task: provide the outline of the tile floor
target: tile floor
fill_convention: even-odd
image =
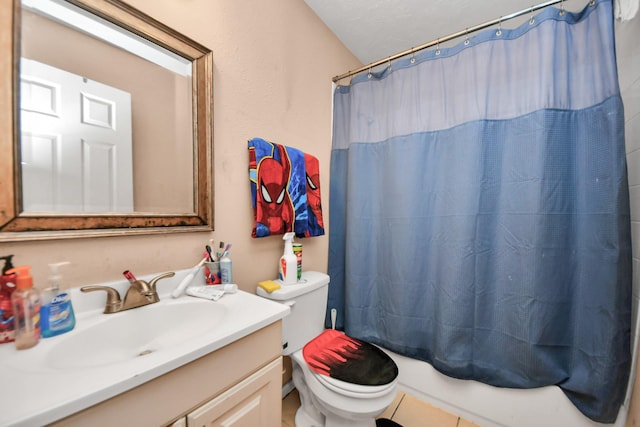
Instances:
[[[405,427],[480,427],[474,423],[442,410],[417,398],[403,392],[399,392],[394,401],[380,417],[390,419]],[[295,389],[283,399],[282,418],[282,427],[295,427],[294,419],[296,410],[299,406],[299,396]]]

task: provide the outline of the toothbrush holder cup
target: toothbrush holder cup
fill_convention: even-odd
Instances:
[[[205,262],[205,267],[204,272],[207,285],[222,284],[220,268],[220,262],[216,261],[217,262]]]

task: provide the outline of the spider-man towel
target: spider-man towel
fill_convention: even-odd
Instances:
[[[352,338],[337,330],[329,329],[323,332],[304,346],[303,351],[303,357],[311,369],[315,372],[353,384],[368,385],[385,385],[393,381],[398,375],[397,365],[383,351],[369,343]]]
[[[260,138],[253,138],[248,142],[249,158],[249,173],[255,222],[252,232],[252,237],[261,237],[294,231],[298,237],[310,237],[324,234],[320,200],[319,167],[317,159],[294,148],[266,141]]]

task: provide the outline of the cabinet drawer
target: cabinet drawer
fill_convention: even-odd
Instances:
[[[187,415],[187,425],[191,427],[272,427],[281,423],[281,381],[282,359],[278,358],[251,376],[247,378],[196,410]]]

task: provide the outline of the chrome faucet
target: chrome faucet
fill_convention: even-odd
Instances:
[[[81,292],[104,291],[107,293],[107,299],[103,313],[107,314],[114,313],[155,303],[160,300],[156,290],[156,282],[164,278],[172,277],[176,274],[173,272],[169,272],[160,275],[147,282],[143,280],[136,280],[130,284],[123,301],[118,291],[112,287],[95,285],[85,286],[80,288]]]

